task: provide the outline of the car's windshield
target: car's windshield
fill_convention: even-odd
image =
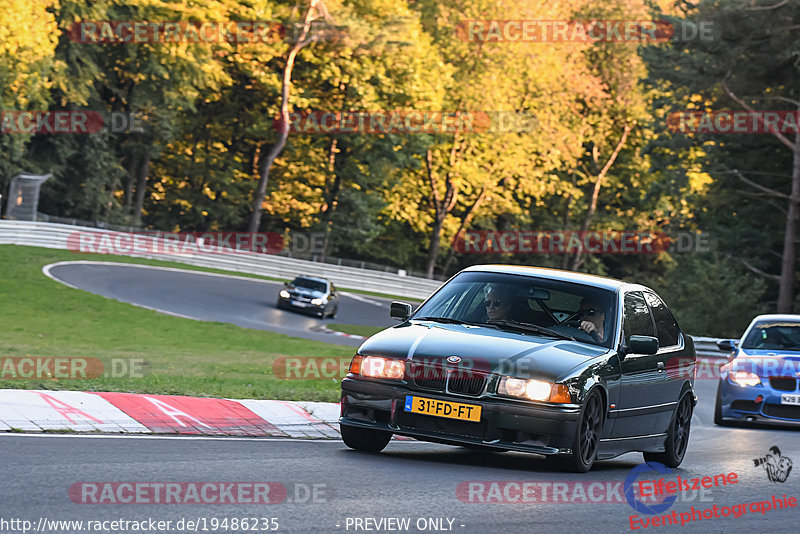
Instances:
[[[574,338],[579,341],[610,347],[614,337],[616,312],[616,301],[614,292],[580,284],[527,276],[477,272],[466,272],[457,276],[415,312],[413,319],[434,318],[444,318],[450,322],[459,322],[497,325],[518,331],[512,327],[516,323],[531,324],[547,328]],[[538,333],[547,336],[546,332]]]
[[[301,277],[296,277],[292,283],[293,286],[320,292],[326,292],[326,284],[322,281]]]
[[[800,323],[788,322],[774,322],[758,323],[750,330],[742,344],[742,348],[747,349],[774,349],[800,351]]]

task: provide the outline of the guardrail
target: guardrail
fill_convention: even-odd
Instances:
[[[135,256],[151,259],[169,261],[203,267],[285,279],[291,279],[300,274],[314,275],[328,278],[340,287],[388,294],[417,299],[425,299],[443,283],[439,281],[422,278],[336,265],[274,255],[250,253],[200,253],[189,254],[167,253],[143,253]],[[81,232],[109,234],[108,230],[54,223],[7,220],[0,220],[0,244],[13,244],[67,250],[69,236]]]
[[[715,338],[695,336],[691,336],[695,344],[696,354],[699,357],[714,358],[725,358],[731,353],[728,351],[722,351],[717,347],[716,342],[720,340],[720,338]]]

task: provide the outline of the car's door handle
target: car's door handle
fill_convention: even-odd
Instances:
[[[658,362],[657,365],[657,370],[660,374],[661,373],[665,371],[665,363],[663,362]]]

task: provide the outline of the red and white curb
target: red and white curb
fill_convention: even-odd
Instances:
[[[7,389],[0,391],[0,431],[26,431],[30,432],[57,431],[126,433],[160,433],[206,435],[265,436],[301,438],[339,438],[338,418],[340,409],[337,403],[279,401],[251,399],[240,400],[161,395],[100,392],[52,391]]]
[[[361,340],[367,339],[367,337],[359,335],[351,334],[346,333],[330,329],[323,325],[310,328],[311,331],[329,334],[343,337]]]

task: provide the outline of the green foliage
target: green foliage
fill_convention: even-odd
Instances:
[[[738,329],[754,309],[772,310],[776,281],[758,274],[779,272],[792,153],[769,135],[686,135],[668,130],[670,112],[689,109],[701,111],[736,108],[721,82],[757,109],[789,109],[786,99],[800,98],[797,40],[800,8],[796,2],[774,3],[752,0],[702,0],[695,2],[632,0],[555,2],[492,0],[324,0],[328,18],[313,27],[313,39],[296,57],[289,105],[293,112],[408,110],[521,113],[536,118],[524,131],[444,134],[293,133],[271,169],[260,230],[326,232],[326,255],[388,263],[401,268],[447,276],[463,266],[484,262],[522,263],[580,270],[658,284],[697,333],[728,332],[722,323]],[[309,3],[284,0],[42,0],[6,0],[0,11],[0,110],[82,109],[139,114],[145,131],[64,136],[0,134],[0,193],[17,171],[55,173],[42,189],[41,210],[54,215],[142,225],[162,230],[237,230],[246,229],[263,158],[277,139],[275,123],[281,100],[281,77],[299,20]],[[452,246],[459,230],[580,230],[699,231],[712,234],[716,244],[714,255],[500,255],[458,254]],[[677,26],[710,21],[714,39],[657,43],[469,41],[458,28],[468,20],[668,20]],[[79,43],[65,33],[75,22],[105,20],[196,21],[275,21],[287,30],[261,42]],[[711,273],[728,282],[740,276],[739,293],[754,300],[748,311],[727,311],[721,286],[713,280],[689,282]],[[707,295],[709,305],[693,309],[688,303],[695,294]],[[745,183],[734,171],[778,194],[769,194]]]

